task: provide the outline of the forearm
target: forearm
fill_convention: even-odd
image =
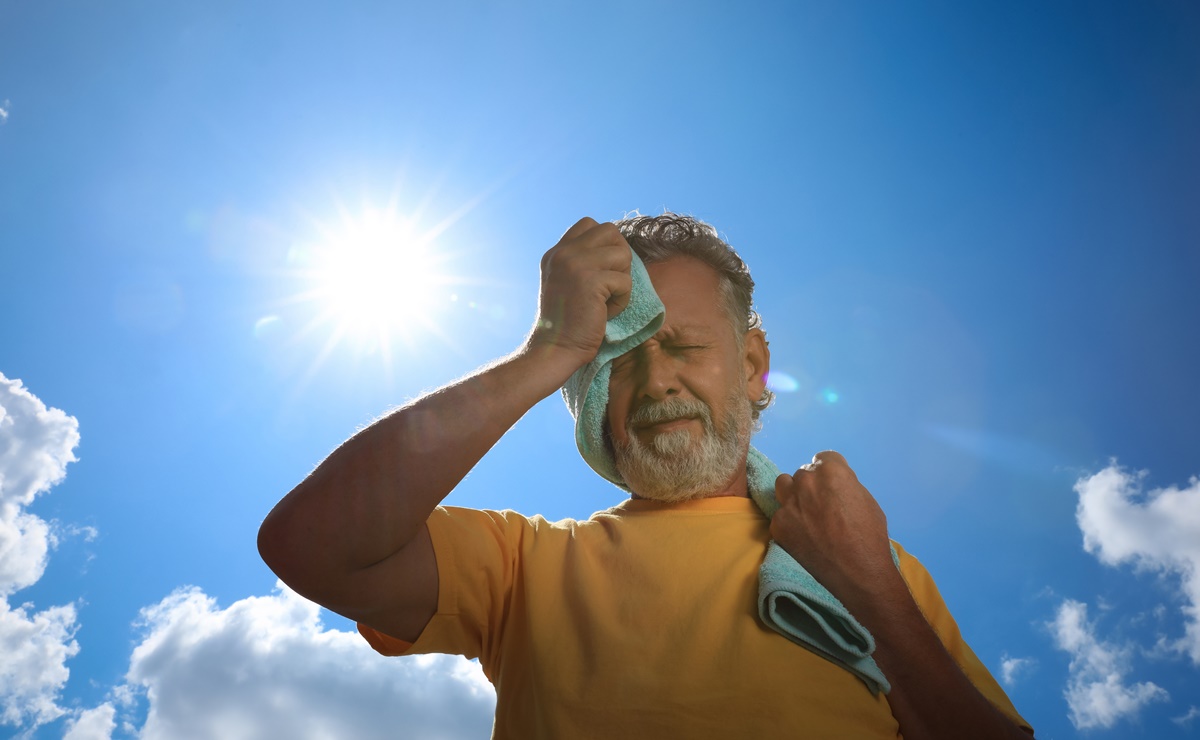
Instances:
[[[326,583],[333,585],[345,574],[366,568],[391,556],[410,542],[433,510],[495,443],[528,409],[561,386],[573,368],[556,357],[525,349],[384,416],[342,444],[270,512],[260,530],[259,549],[269,566],[287,582],[308,593],[319,593]]]
[[[890,586],[852,611],[872,633],[877,645],[874,657],[892,686],[888,699],[905,740],[934,740],[970,737],[982,740],[1028,740],[1029,735],[991,704],[975,687],[958,666],[922,613],[897,572]]]

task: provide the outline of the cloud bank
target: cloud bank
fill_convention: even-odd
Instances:
[[[180,589],[142,612],[143,638],[133,651],[126,686],[115,695],[128,697],[126,707],[143,700],[148,706],[139,736],[145,740],[177,740],[231,738],[379,738],[416,737],[444,740],[488,737],[496,704],[494,691],[477,664],[447,655],[388,659],[375,653],[357,633],[323,628],[319,607],[279,584],[274,595],[244,598],[221,610],[213,598],[194,588]]]
[[[58,409],[48,408],[18,381],[0,375],[0,726],[39,726],[65,714],[57,699],[70,674],[65,662],[80,650],[74,638],[76,619],[75,605],[60,605],[37,612],[32,604],[11,605],[10,596],[40,580],[45,570],[48,553],[55,541],[49,523],[25,510],[35,499],[63,479],[79,440],[78,421]]]
[[[1128,671],[1129,650],[1097,638],[1093,625],[1087,621],[1087,605],[1078,601],[1066,600],[1059,607],[1055,620],[1050,625],[1057,647],[1071,654],[1068,684],[1064,692],[1072,724],[1078,729],[1109,728],[1123,718],[1131,716],[1151,702],[1167,700],[1169,696],[1165,690],[1150,682],[1127,684],[1125,675]]]
[[[105,703],[98,707],[82,711],[74,720],[69,722],[62,740],[109,740],[115,727],[115,708],[110,704]]]
[[[1084,549],[1112,567],[1131,562],[1134,566],[1179,575],[1184,599],[1185,634],[1174,646],[1189,656],[1193,664],[1200,666],[1200,478],[1192,477],[1186,488],[1170,487],[1142,492],[1141,482],[1147,475],[1145,471],[1135,474],[1126,471],[1114,463],[1092,476],[1080,479],[1073,487],[1079,496],[1077,520],[1084,537]]]
[[[112,689],[109,700],[95,707],[67,709],[59,702],[70,675],[66,662],[79,652],[76,609],[73,603],[36,610],[32,604],[10,604],[10,596],[41,579],[56,538],[53,526],[27,510],[33,501],[63,479],[79,441],[78,420],[44,404],[19,382],[0,375],[0,724],[27,733],[56,720],[65,720],[63,737],[69,740],[109,740],[115,734],[153,740],[355,737],[362,738],[417,737],[450,740],[485,737],[491,732],[495,692],[477,664],[452,656],[385,658],[376,654],[357,633],[323,628],[319,607],[279,584],[275,594],[238,600],[224,610],[198,588],[180,589],[140,612],[140,641],[132,652],[124,684]],[[65,528],[59,532],[93,537],[94,530]]]
[[[1076,519],[1083,536],[1083,548],[1103,563],[1114,567],[1125,564],[1179,578],[1185,628],[1181,638],[1160,642],[1159,646],[1188,655],[1194,665],[1200,665],[1200,479],[1192,477],[1187,487],[1169,487],[1142,491],[1147,472],[1129,473],[1114,461],[1094,475],[1079,478],[1073,487],[1078,496]],[[1168,700],[1168,692],[1152,682],[1128,682],[1130,648],[1099,639],[1087,617],[1087,605],[1068,599],[1061,604],[1051,627],[1057,646],[1072,655],[1065,694],[1072,723],[1079,729],[1111,727],[1122,718],[1133,716],[1149,703]],[[1191,712],[1178,719],[1181,724],[1192,721]]]

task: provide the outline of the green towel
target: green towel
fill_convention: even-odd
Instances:
[[[842,666],[862,679],[874,695],[891,687],[871,656],[875,646],[873,637],[837,599],[780,546],[772,540],[759,573],[758,613],[763,622],[789,639]],[[642,260],[634,253],[631,267],[632,287],[629,306],[607,323],[605,338],[595,359],[575,372],[561,391],[575,422],[575,438],[582,457],[598,474],[621,488],[628,490],[605,444],[603,434],[612,361],[654,335],[663,323],[665,310],[652,285]],[[779,507],[773,491],[780,470],[762,453],[751,446],[747,458],[748,487],[752,499],[769,519]]]
[[[663,323],[665,310],[653,287],[643,261],[634,253],[631,268],[632,284],[629,303],[621,313],[607,322],[605,337],[596,357],[573,374],[562,388],[563,397],[576,422],[575,431],[577,446],[586,461],[601,476],[620,487],[625,488],[624,481],[607,450],[603,437],[603,426],[606,414],[612,361],[641,344],[656,333]]]

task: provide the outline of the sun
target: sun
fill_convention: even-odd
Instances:
[[[342,344],[350,344],[358,353],[382,353],[389,362],[395,343],[410,345],[423,333],[441,334],[436,318],[441,303],[447,300],[452,279],[444,273],[446,255],[434,248],[434,232],[423,232],[394,208],[381,209],[366,206],[355,215],[343,210],[336,224],[317,224],[318,239],[293,248],[291,260],[297,268],[306,287],[296,299],[317,309],[306,331],[311,332],[323,328],[329,331],[323,356]]]
[[[317,252],[315,270],[320,296],[342,326],[352,332],[375,334],[404,326],[424,310],[432,296],[430,278],[434,267],[427,248],[414,234],[410,224],[389,211],[367,210],[359,219],[347,223],[343,232]]]

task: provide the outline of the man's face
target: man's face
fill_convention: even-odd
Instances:
[[[719,288],[719,277],[713,269],[694,258],[678,257],[646,266],[650,278],[667,311],[661,331],[634,350],[613,361],[607,418],[618,469],[635,495],[668,502],[713,495],[745,495],[744,461],[749,441],[751,421],[750,403],[762,394],[766,369],[766,348],[760,330],[751,331],[740,348]]]

